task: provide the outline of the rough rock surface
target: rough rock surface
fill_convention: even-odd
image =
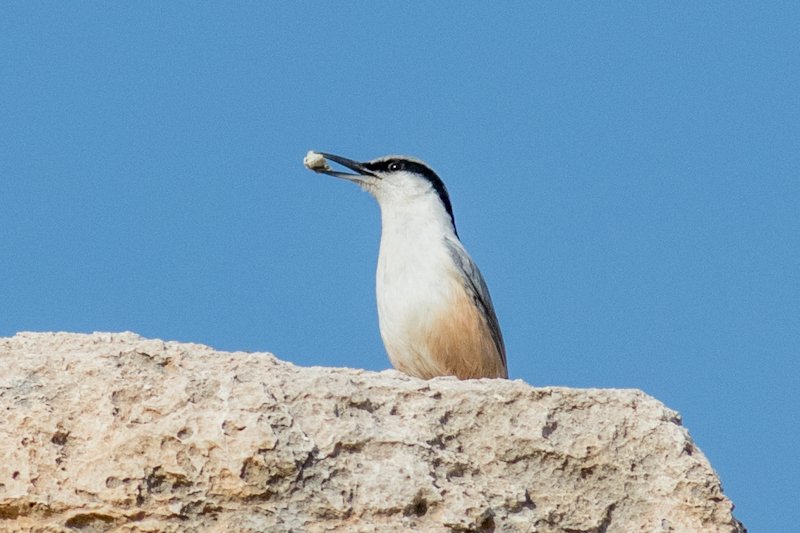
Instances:
[[[424,382],[392,371],[377,373],[350,369],[300,368],[267,354],[218,352],[205,346],[144,339],[132,333],[110,334],[23,333],[0,340],[0,531],[263,531],[267,532],[470,531],[592,532],[597,533],[743,531],[706,458],[695,446],[676,413],[639,391],[533,388],[521,381],[483,380],[461,382],[449,377]]]

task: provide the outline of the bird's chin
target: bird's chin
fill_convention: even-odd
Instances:
[[[359,180],[353,180],[361,189],[375,196],[377,188],[376,179],[372,177],[368,176],[364,176]]]

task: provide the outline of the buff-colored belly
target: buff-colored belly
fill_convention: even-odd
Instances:
[[[438,376],[453,375],[461,379],[480,378],[507,378],[507,371],[487,325],[469,294],[459,286],[454,286],[449,295],[447,303],[432,311],[421,306],[416,317],[412,308],[402,320],[403,324],[381,329],[384,342],[393,366],[410,375],[426,379]]]

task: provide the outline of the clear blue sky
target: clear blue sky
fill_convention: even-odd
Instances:
[[[167,3],[16,2],[4,4],[0,24],[0,336],[23,330],[134,331],[149,337],[200,342],[225,350],[271,351],[295,364],[387,368],[377,324],[373,282],[381,221],[376,203],[353,185],[303,170],[301,158],[312,147],[361,160],[399,152],[424,158],[450,188],[460,235],[488,280],[507,344],[511,375],[537,386],[640,388],[681,412],[690,431],[719,474],[740,518],[753,531],[783,531],[800,499],[800,400],[800,5],[796,2],[563,4],[371,3]]]

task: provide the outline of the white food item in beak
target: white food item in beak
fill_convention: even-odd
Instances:
[[[330,167],[322,154],[312,151],[308,151],[303,160],[303,163],[306,168],[315,172],[320,172],[331,171],[331,167]]]

